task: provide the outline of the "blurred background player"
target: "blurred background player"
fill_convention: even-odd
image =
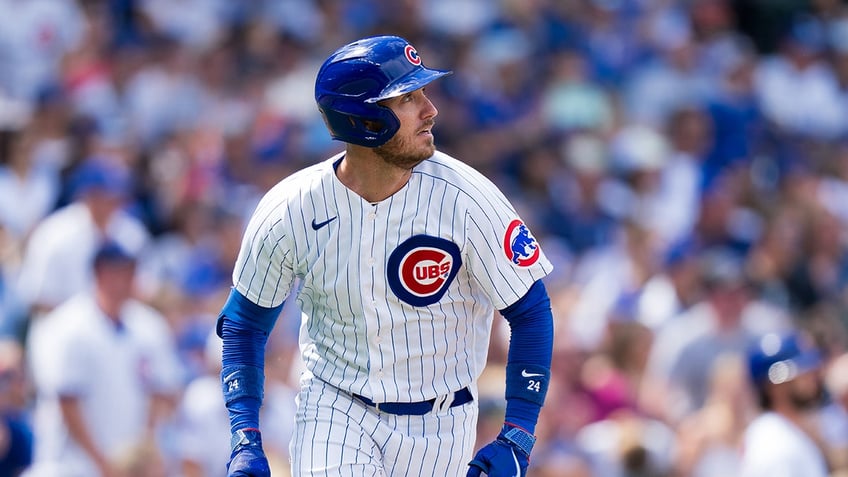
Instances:
[[[824,401],[823,385],[821,373],[822,359],[820,352],[815,349],[798,334],[781,335],[768,333],[762,337],[749,355],[749,369],[762,412],[748,426],[745,432],[740,473],[740,477],[762,477],[779,475],[789,477],[825,477],[829,475],[828,463],[816,415]]]
[[[132,190],[133,180],[130,171],[117,155],[86,158],[71,174],[71,201],[48,216],[35,227],[25,249],[18,286],[33,315],[37,317],[51,310],[75,294],[92,289],[92,278],[91,261],[100,244],[106,240],[114,242],[133,254],[138,254],[148,242],[149,234],[143,222],[123,209]]]
[[[829,401],[821,413],[821,423],[822,435],[827,445],[829,460],[835,475],[843,476],[848,474],[848,353],[843,353],[828,363],[825,373],[825,388],[828,394]]]
[[[23,348],[17,341],[11,338],[0,338],[0,477],[17,477],[32,463],[32,453],[33,439],[29,416],[30,383],[26,377]]]
[[[27,476],[76,477],[89,476],[114,477],[139,465],[138,452],[145,456],[141,461],[149,468],[160,462],[149,449],[156,449],[157,430],[170,411],[181,377],[181,370],[166,323],[156,311],[133,299],[136,257],[115,242],[107,242],[95,251],[93,261],[94,289],[76,294],[43,318],[49,333],[39,334],[31,345],[39,348],[39,359],[31,363],[37,394],[34,425],[36,443],[35,462]]]

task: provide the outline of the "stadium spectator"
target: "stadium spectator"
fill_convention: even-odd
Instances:
[[[123,209],[131,195],[132,177],[119,157],[90,157],[74,171],[70,186],[73,191],[74,201],[68,205],[55,211],[38,224],[28,241],[24,254],[19,281],[19,292],[36,316],[55,307],[77,293],[91,289],[92,281],[91,261],[100,243],[106,240],[116,241],[132,253],[139,253],[149,240],[149,234],[144,224]]]
[[[33,440],[31,424],[28,414],[31,390],[29,381],[26,375],[23,348],[18,341],[13,338],[0,338],[0,477],[15,477],[19,475],[31,464],[33,456]]]
[[[163,318],[154,310],[132,298],[136,261],[135,256],[114,242],[107,242],[96,250],[92,262],[95,287],[73,296],[43,318],[41,332],[30,341],[30,346],[38,351],[30,365],[37,393],[34,422],[36,448],[34,464],[28,476],[120,476],[122,465],[132,467],[136,453],[150,446],[158,450],[157,433],[161,425],[169,416],[182,379],[182,368],[176,356],[172,335]],[[151,458],[145,461],[151,465],[155,460]]]
[[[780,335],[776,334],[767,334],[752,347],[747,355],[751,381],[761,413],[746,427],[739,476],[744,477],[756,477],[780,474],[790,477],[824,477],[829,475],[826,448],[820,432],[815,423],[815,417],[823,403],[823,386],[821,373],[822,359],[819,352],[799,334]]]

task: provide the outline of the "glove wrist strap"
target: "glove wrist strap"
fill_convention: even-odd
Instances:
[[[529,457],[536,440],[535,436],[520,428],[506,425],[500,433],[500,438],[506,441]]]
[[[261,447],[261,434],[259,429],[251,428],[247,428],[243,429],[240,429],[233,433],[231,437],[231,451],[235,452],[238,448],[247,447]]]

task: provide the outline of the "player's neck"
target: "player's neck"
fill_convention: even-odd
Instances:
[[[116,325],[120,323],[121,317],[121,313],[124,303],[122,300],[117,300],[111,297],[107,294],[99,290],[95,290],[95,299],[98,306],[105,316]]]
[[[344,185],[367,201],[373,203],[379,202],[391,196],[403,187],[408,181],[411,175],[411,171],[386,162],[367,148],[348,148],[344,158],[336,170],[336,175]]]
[[[817,413],[812,410],[802,410],[790,405],[775,411],[795,426],[800,431],[808,437],[820,448],[825,448],[822,435],[818,427],[819,422]]]
[[[799,408],[791,403],[786,399],[781,399],[777,398],[772,404],[772,410],[800,428],[804,427],[807,420],[809,412]]]

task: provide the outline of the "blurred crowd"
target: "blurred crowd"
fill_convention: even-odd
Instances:
[[[481,170],[505,191],[557,267],[547,281],[556,321],[553,375],[529,475],[576,477],[724,477],[738,475],[744,430],[760,411],[746,361],[749,348],[765,335],[803,334],[819,349],[822,396],[808,426],[833,475],[848,471],[848,169],[848,2],[837,0],[279,0],[0,0],[0,414],[0,475],[60,475],[31,461],[67,446],[68,434],[103,450],[98,469],[103,476],[221,476],[229,454],[229,431],[219,383],[220,342],[212,337],[216,316],[226,298],[245,220],[262,194],[285,175],[342,149],[327,133],[313,100],[314,75],[323,59],[340,45],[370,34],[397,34],[410,40],[429,66],[455,72],[427,89],[439,112],[435,129],[437,147]],[[263,433],[274,470],[284,476],[297,379],[299,312],[287,305],[269,344]],[[487,443],[500,427],[507,330],[496,320],[489,367],[481,379],[479,443]],[[71,317],[90,304],[80,297],[132,308],[132,323],[93,323]],[[98,422],[85,422],[87,405],[100,413]]]

